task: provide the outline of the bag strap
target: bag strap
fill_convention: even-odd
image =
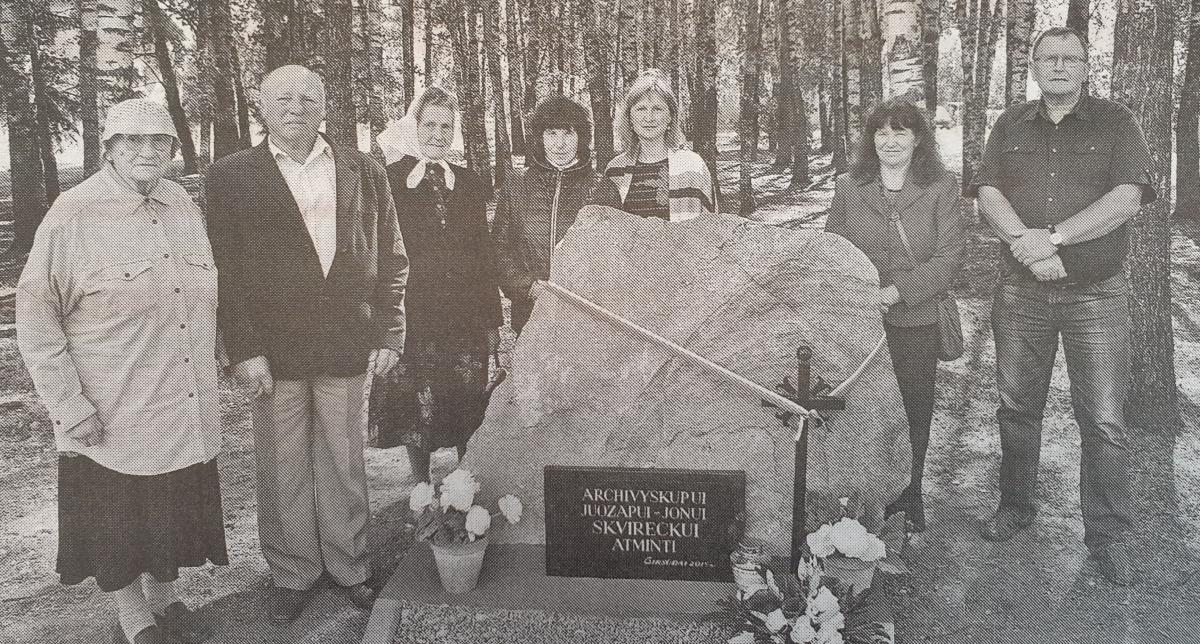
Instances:
[[[905,230],[899,216],[893,216],[892,219],[901,242],[913,263],[916,265],[917,261],[912,249]]]

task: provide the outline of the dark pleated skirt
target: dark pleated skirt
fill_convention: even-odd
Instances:
[[[142,476],[123,474],[101,466],[85,456],[64,456],[59,457],[59,548],[56,569],[64,585],[74,585],[94,576],[101,590],[109,592],[124,588],[146,571],[162,582],[174,581],[178,576],[178,568],[201,566],[208,562],[223,566],[228,563],[216,459],[160,475]]]

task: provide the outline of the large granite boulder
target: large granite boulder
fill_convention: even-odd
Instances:
[[[543,467],[547,464],[741,470],[747,474],[746,535],[784,556],[790,542],[795,421],[787,427],[757,398],[550,292],[543,292],[514,349],[510,377],[493,395],[483,424],[471,440],[463,465],[477,474],[482,484],[481,499],[489,504],[500,495],[513,492],[523,499],[527,513],[521,523],[495,532],[494,541],[544,544]],[[882,336],[877,273],[867,258],[842,237],[826,233],[788,230],[723,214],[676,223],[640,218],[609,208],[587,207],[556,250],[551,278],[562,286],[769,389],[795,373],[797,345],[813,346],[812,374],[839,383],[857,369]],[[836,513],[840,496],[860,499],[868,527],[878,526],[884,508],[907,484],[910,454],[906,419],[886,347],[847,393],[847,410],[830,413],[831,422],[810,434],[807,483],[810,530]]]

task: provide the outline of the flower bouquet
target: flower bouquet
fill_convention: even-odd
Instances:
[[[708,617],[712,620],[725,622],[739,631],[728,640],[729,644],[753,644],[758,642],[806,644],[871,644],[890,641],[889,634],[884,625],[870,622],[865,616],[867,593],[855,595],[850,588],[836,579],[825,576],[820,559],[806,555],[797,567],[796,577],[777,584],[775,574],[764,565],[757,566],[757,582],[741,586],[735,595],[719,602],[722,608]]]
[[[475,495],[479,490],[479,484],[468,470],[456,469],[443,479],[438,491],[429,483],[423,482],[415,486],[410,496],[410,508],[417,519],[415,539],[430,542],[443,586],[450,594],[460,594],[475,588],[487,545],[487,532],[494,516],[485,508],[474,503]],[[499,511],[511,525],[520,520],[523,509],[520,499],[512,495],[506,495],[498,500]]]
[[[851,587],[856,594],[870,588],[877,562],[888,555],[883,541],[855,519],[844,517],[833,524],[823,524],[817,531],[807,535],[806,542],[813,555],[823,560],[827,573],[839,579]]]

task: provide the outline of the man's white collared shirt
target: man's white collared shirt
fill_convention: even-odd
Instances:
[[[331,149],[323,137],[318,136],[311,152],[303,163],[298,163],[268,139],[269,149],[299,208],[319,259],[323,273],[327,276],[334,259],[337,245],[336,232],[336,184],[335,163]]]

